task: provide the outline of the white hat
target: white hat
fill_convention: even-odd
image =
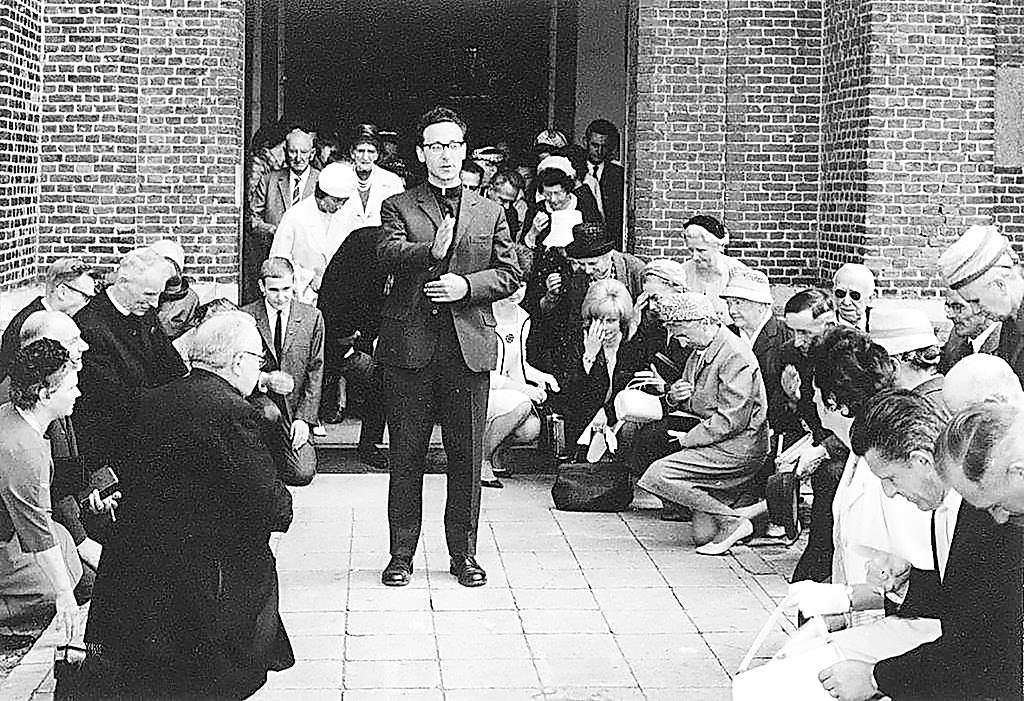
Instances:
[[[760,271],[746,267],[737,267],[732,272],[725,288],[720,295],[723,298],[731,297],[763,304],[773,304],[773,300],[768,277]]]
[[[325,194],[339,198],[349,198],[357,195],[357,179],[354,168],[350,163],[334,162],[325,166],[318,176],[317,185]]]
[[[997,265],[1012,265],[1016,261],[1008,240],[998,232],[995,226],[974,225],[969,228],[941,254],[938,260],[939,269],[949,286],[956,290],[976,280]]]
[[[552,155],[543,159],[538,163],[537,170],[538,173],[546,169],[555,169],[563,172],[572,178],[576,178],[576,173],[568,158],[561,156]]]
[[[939,345],[933,327],[926,314],[918,309],[895,304],[875,307],[872,311],[870,322],[870,336],[873,341],[884,348],[890,356]]]
[[[185,254],[183,247],[176,241],[169,239],[161,239],[150,245],[151,250],[159,255],[172,261],[177,265],[179,273],[184,270]]]

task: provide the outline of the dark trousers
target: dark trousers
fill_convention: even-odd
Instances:
[[[388,507],[391,555],[412,559],[419,540],[422,518],[422,492],[427,450],[435,419],[440,418],[443,443],[447,458],[447,497],[444,521],[447,546],[451,556],[475,555],[480,498],[480,474],[489,385],[489,372],[471,372],[465,365],[457,340],[440,342],[433,358],[423,369],[409,369],[386,365],[381,366],[390,438],[390,473]]]
[[[829,460],[818,467],[810,478],[813,494],[808,541],[807,545],[794,571],[792,578],[793,582],[807,580],[822,582],[826,581],[831,577],[834,548],[833,533],[833,502],[845,464],[842,460]]]
[[[380,373],[376,362],[369,354],[357,351],[341,362],[339,374],[345,378],[351,391],[357,392],[362,400],[362,405],[360,410],[361,426],[358,446],[362,451],[374,448],[378,443],[382,442],[385,424],[385,409],[381,400]]]

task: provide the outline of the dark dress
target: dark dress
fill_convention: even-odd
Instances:
[[[292,519],[291,494],[277,477],[275,464],[261,439],[259,412],[222,378],[199,368],[186,377],[142,395],[133,405],[135,450],[120,467],[125,497],[118,511],[117,528],[103,551],[86,632],[86,642],[99,645],[111,671],[97,683],[103,693],[124,698],[246,698],[265,684],[268,670],[284,670],[295,662],[278,611],[278,585],[275,561],[267,542],[272,531],[286,531]]]

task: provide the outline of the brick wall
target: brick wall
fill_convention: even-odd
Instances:
[[[694,3],[675,0],[637,0],[634,9],[636,25],[635,78],[634,229],[636,253],[650,257],[678,254],[683,248],[681,224],[690,216],[701,211],[724,219],[732,237],[729,253],[759,267],[777,281],[808,283],[816,277],[802,252],[817,239],[818,144],[820,111],[821,8],[818,0],[735,0]]]
[[[1009,152],[1001,154],[997,148],[994,191],[995,205],[994,219],[1003,232],[1021,247],[1024,243],[1024,2],[999,2],[996,41],[997,88],[1007,92],[1009,113],[997,116],[997,137],[1007,137]],[[998,133],[1002,128],[1015,133],[1005,135]]]
[[[176,238],[186,248],[188,272],[208,281],[229,282],[237,278],[241,203],[236,194],[243,148],[244,0],[189,0],[186,11],[184,0],[144,0],[141,10],[138,139],[138,186],[136,231],[145,243],[164,237]]]
[[[967,0],[947,2],[904,0],[872,6],[870,58],[870,112],[868,130],[868,203],[865,225],[868,236],[865,263],[875,270],[885,294],[919,292],[935,296],[944,288],[935,265],[938,254],[970,224],[989,221],[993,212],[995,5]]]
[[[868,16],[863,0],[837,0],[824,2],[823,11],[823,59],[820,176],[820,225],[817,251],[821,278],[828,279],[837,267],[847,262],[860,262],[863,256],[865,231],[868,98],[867,68],[868,60]]]
[[[773,281],[802,284],[816,283],[817,272],[805,252],[816,248],[818,221],[819,144],[821,105],[822,8],[820,0],[730,0],[727,17],[726,83],[725,220],[735,242],[731,253],[766,272]]]
[[[35,248],[15,238],[15,250],[34,263],[13,276],[0,271],[0,284],[8,287],[31,278],[52,259],[72,252],[101,267],[111,266],[124,251],[162,237],[178,238],[188,251],[187,272],[206,282],[229,282],[236,279],[241,208],[238,181],[242,159],[242,131],[244,0],[109,0],[104,3],[47,1],[42,29],[42,98],[20,98],[20,104],[41,111],[41,134],[30,162],[40,162],[38,244]],[[35,238],[36,221],[20,225]],[[0,217],[4,211],[4,190],[0,190]]]
[[[39,97],[41,86],[41,0],[7,0],[0,28],[0,146],[0,288],[30,280],[35,276],[39,221],[38,192],[39,183],[38,148],[40,132]]]

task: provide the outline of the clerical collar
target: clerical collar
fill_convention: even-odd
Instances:
[[[461,198],[462,190],[461,184],[445,187],[438,186],[428,182],[428,186],[435,195],[449,199]]]

